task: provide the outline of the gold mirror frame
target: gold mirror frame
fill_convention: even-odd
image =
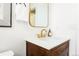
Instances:
[[[35,14],[36,11],[35,11],[35,8],[31,11],[31,8],[30,5],[31,5],[31,3],[29,3],[29,24],[30,24],[30,26],[32,26],[32,27],[40,27],[40,28],[45,28],[49,26],[49,4],[47,3],[48,4],[48,12],[47,12],[48,13],[48,16],[47,16],[48,20],[47,20],[47,26],[35,26],[34,24],[36,23],[34,21],[35,21],[35,19],[34,20],[33,19],[31,20],[30,18],[31,18],[31,13]],[[31,21],[33,22],[33,24],[31,24]],[[33,4],[33,3],[32,4]],[[32,20],[33,20],[33,21]]]

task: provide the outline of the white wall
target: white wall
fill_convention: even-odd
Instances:
[[[79,4],[76,4],[76,15],[75,16],[77,17],[75,17],[77,21],[76,24],[77,22],[77,42],[76,47],[77,45],[76,49],[76,53],[78,54],[75,55],[79,56]]]
[[[50,19],[52,20],[51,25],[52,28],[55,36],[57,36],[69,38],[71,39],[70,42],[70,55],[76,55],[77,51],[76,48],[77,46],[76,47],[77,37],[77,26],[76,22],[77,24],[77,19],[79,19],[76,14],[77,14],[78,10],[77,9],[77,4],[66,4],[68,3],[64,4],[60,3],[61,4],[57,3],[59,4],[54,3],[56,4],[50,4],[50,17],[51,15]],[[78,4],[78,6],[79,6],[79,5]]]

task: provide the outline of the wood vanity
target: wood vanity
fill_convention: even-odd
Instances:
[[[46,42],[46,43],[43,40],[39,46],[39,43],[35,43],[30,41],[26,41],[26,56],[69,56],[69,40],[65,40],[63,39],[63,40],[60,40],[60,41],[57,39],[58,41],[57,42],[54,42],[54,40],[51,39],[51,40],[48,39]],[[37,40],[36,42],[39,41]],[[47,42],[49,40],[49,42]],[[52,41],[51,43],[50,41]],[[60,42],[58,43],[58,41]],[[44,43],[43,45],[42,43]],[[46,44],[48,44],[46,45]],[[45,44],[45,45],[44,44]],[[52,45],[51,44],[52,44]],[[47,46],[48,45],[48,46]],[[51,45],[51,46],[50,46]]]

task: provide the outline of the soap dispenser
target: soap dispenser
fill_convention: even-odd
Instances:
[[[50,29],[49,29],[48,33],[48,37],[51,37],[53,35]]]

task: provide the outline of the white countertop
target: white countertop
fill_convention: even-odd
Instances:
[[[66,38],[56,37],[50,37],[52,38],[47,37],[49,38],[40,38],[32,39],[34,38],[30,39],[26,39],[26,41],[30,42],[44,48],[49,50],[55,47],[60,44],[64,43],[66,41],[70,39]]]

